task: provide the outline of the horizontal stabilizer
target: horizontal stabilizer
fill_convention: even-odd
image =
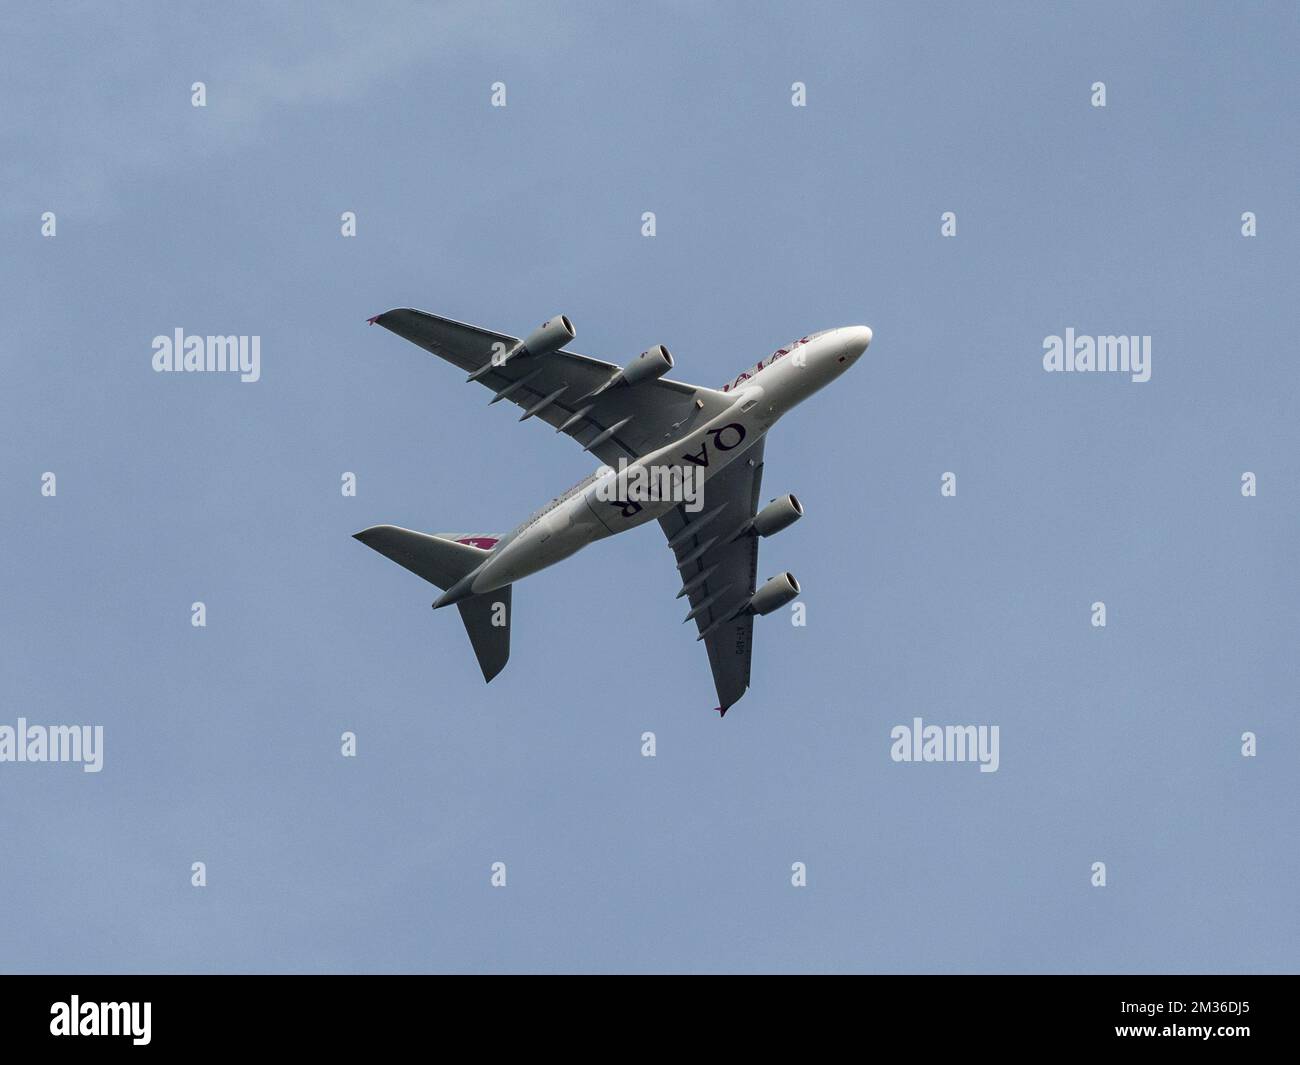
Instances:
[[[356,539],[443,590],[451,588],[469,576],[485,562],[499,538],[488,534],[428,534],[389,525],[370,527],[354,535]],[[490,681],[506,666],[510,651],[511,585],[479,596],[464,592],[465,598],[454,599],[485,680]]]
[[[379,525],[353,535],[356,539],[443,590],[448,588],[482,564],[490,554],[488,550],[441,536],[423,533],[388,525]]]
[[[506,665],[510,652],[510,619],[512,586],[508,586],[485,594],[473,596],[456,604],[486,682],[490,682]]]

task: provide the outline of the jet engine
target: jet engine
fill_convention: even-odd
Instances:
[[[662,345],[657,345],[641,354],[619,370],[607,381],[590,394],[593,398],[617,386],[633,386],[643,382],[660,378],[673,367],[674,361],[667,348]]]
[[[673,367],[674,361],[667,348],[662,345],[658,345],[640,354],[620,371],[619,377],[622,383],[631,386],[646,381],[660,378]]]
[[[758,589],[749,602],[745,612],[760,615],[766,615],[787,604],[800,594],[800,587],[793,574],[786,572],[769,579]]]
[[[557,315],[544,322],[515,347],[509,357],[529,355],[535,356],[550,354],[560,349],[574,338],[577,333],[566,315]]]
[[[767,537],[783,530],[803,516],[803,507],[792,493],[772,501],[756,514],[751,525],[752,532],[761,537]]]

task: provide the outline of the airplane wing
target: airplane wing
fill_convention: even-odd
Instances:
[[[495,394],[490,404],[505,398],[523,410],[520,421],[533,417],[574,438],[606,464],[616,466],[620,456],[631,461],[689,433],[698,422],[716,416],[731,402],[722,392],[662,378],[611,388],[594,397],[590,394],[609,382],[619,370],[619,366],[562,350],[549,354],[521,357],[491,368],[476,379]],[[513,337],[409,308],[387,311],[370,320],[472,374],[484,368],[497,352],[509,350],[518,342]]]
[[[749,686],[754,616],[747,614],[728,619],[731,613],[755,594],[757,573],[758,537],[747,533],[731,540],[734,531],[754,516],[759,503],[765,438],[705,483],[702,510],[691,515],[681,505],[658,520],[676,557],[683,588],[679,595],[688,597],[691,611],[708,654],[722,714],[743,695]]]

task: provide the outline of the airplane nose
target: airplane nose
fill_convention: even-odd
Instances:
[[[844,327],[841,331],[843,347],[843,352],[850,360],[855,360],[867,349],[873,338],[873,331],[867,326]]]

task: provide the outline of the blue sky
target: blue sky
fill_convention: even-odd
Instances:
[[[0,721],[104,725],[104,770],[0,762],[0,968],[9,971],[1295,971],[1300,944],[1296,703],[1300,438],[1295,351],[1297,16],[1294,5],[366,5],[10,7],[0,16],[3,269],[0,558]],[[574,319],[578,351],[617,361],[664,342],[682,379],[716,386],[797,335],[861,321],[876,331],[866,359],[778,425],[767,449],[764,493],[796,492],[808,516],[762,547],[760,577],[789,568],[804,586],[808,626],[759,621],[751,692],[720,723],[704,654],[682,619],[671,558],[654,526],[604,542],[515,588],[512,662],[486,687],[453,613],[429,611],[436,591],[349,538],[368,524],[500,532],[593,468],[574,444],[502,410],[452,368],[364,321],[408,305],[518,334],[554,312]],[[262,380],[152,373],[150,340],[175,330],[261,336]],[[1043,373],[1043,338],[1065,331],[1152,336],[1152,379]],[[1000,726],[1001,767],[891,762],[889,729],[913,719]],[[340,212],[357,212],[358,236],[340,237]],[[357,733],[358,757],[339,756],[342,731]],[[507,862],[508,887],[489,886],[492,862]],[[940,237],[942,212],[957,212],[957,237]],[[357,498],[340,496],[342,472],[358,474]],[[939,497],[943,472],[958,474],[957,497]],[[1092,82],[1107,83],[1107,107],[1089,106]],[[192,862],[206,862],[208,887],[190,886]]]

